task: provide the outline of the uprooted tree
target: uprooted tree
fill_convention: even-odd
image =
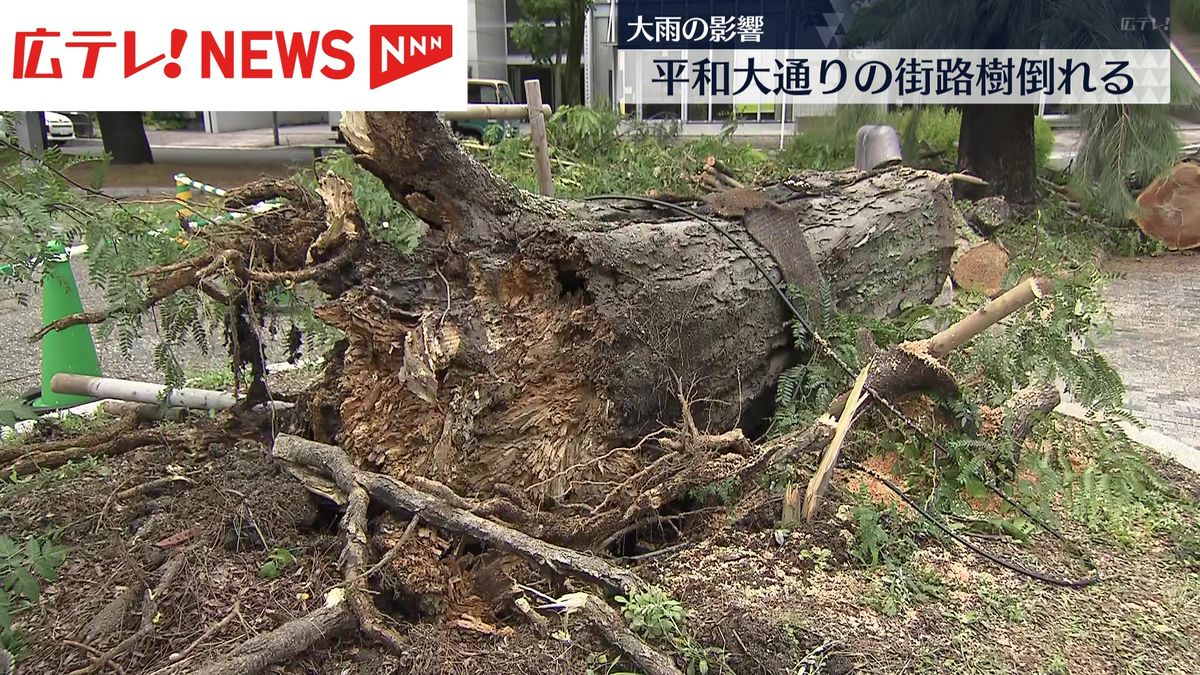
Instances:
[[[710,195],[699,214],[630,199],[579,202],[547,199],[517,190],[466,154],[434,114],[354,112],[343,117],[343,131],[357,159],[429,228],[411,255],[373,240],[343,178],[324,176],[317,196],[286,181],[261,181],[230,192],[225,206],[236,210],[270,198],[285,204],[231,226],[200,229],[207,251],[197,258],[146,271],[149,296],[137,306],[79,315],[50,326],[102,321],[116,311],[140,311],[185,288],[196,288],[230,308],[232,357],[260,383],[266,367],[256,325],[269,284],[313,280],[329,298],[316,314],[347,336],[329,357],[324,379],[302,398],[282,427],[319,443],[283,436],[274,448],[311,489],[347,505],[346,610],[333,598],[314,634],[312,621],[244,645],[231,660],[203,672],[246,672],[345,625],[349,611],[367,633],[387,645],[389,634],[353,586],[372,574],[365,546],[367,499],[555,570],[620,592],[638,588],[637,576],[591,553],[609,549],[694,488],[734,476],[753,478],[779,459],[827,440],[830,427],[821,424],[757,447],[749,441],[767,428],[776,376],[795,361],[792,315],[778,291],[781,286],[833,296],[840,308],[880,318],[937,296],[947,278],[958,220],[947,176],[903,167],[879,172],[805,173],[760,189],[739,188]],[[919,387],[953,391],[954,383],[937,359],[1017,305],[1009,296],[930,341],[879,354],[868,387],[892,397]],[[649,672],[672,672],[607,620],[600,606],[581,600],[601,632]],[[1016,412],[1024,418],[1057,395],[1033,397]],[[1044,289],[1027,281],[1017,293],[1026,303]],[[251,386],[246,407],[261,402],[265,388]]]

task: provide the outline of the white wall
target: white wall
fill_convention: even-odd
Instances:
[[[507,63],[505,5],[504,0],[475,0],[468,3],[468,61],[472,78],[507,80]]]
[[[223,111],[213,111],[204,113],[206,132],[217,133],[253,129],[272,128],[272,113],[263,111],[249,112]],[[324,123],[328,121],[328,112],[288,111],[280,111],[278,115],[280,125],[290,125]]]
[[[599,1],[591,7],[590,20],[590,52],[585,64],[585,75],[591,82],[591,100],[585,101],[586,105],[594,105],[599,103],[612,104],[615,97],[614,87],[615,57],[616,51],[613,43],[609,41],[610,6]]]

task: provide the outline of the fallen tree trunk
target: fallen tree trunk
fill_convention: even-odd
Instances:
[[[700,429],[759,428],[771,409],[774,379],[793,357],[789,317],[774,288],[806,261],[785,250],[786,268],[737,221],[720,221],[724,234],[702,219],[628,203],[579,203],[539,198],[504,184],[462,151],[431,114],[348,114],[343,129],[360,162],[383,180],[394,196],[432,226],[416,253],[402,262],[375,247],[350,277],[324,285],[337,296],[319,315],[350,338],[339,383],[342,392],[340,444],[355,457],[372,461],[394,475],[417,474],[442,481],[464,494],[486,492],[492,483],[534,488],[533,501],[597,503],[625,477],[645,466],[645,457],[610,450],[680,418],[676,384],[690,388]],[[777,249],[781,231],[806,250],[808,267],[800,275],[827,281],[842,309],[880,316],[897,311],[902,301],[927,301],[939,291],[948,272],[956,213],[945,176],[900,168],[882,173],[805,174],[765,189],[757,207],[772,209],[776,230],[764,232]]]
[[[518,491],[539,508],[594,507],[662,454],[636,440],[681,420],[683,398],[691,402],[695,431],[713,435],[739,426],[753,437],[772,412],[775,377],[795,360],[790,315],[777,293],[781,283],[803,286],[813,298],[827,289],[840,309],[879,317],[897,312],[903,303],[929,301],[946,281],[958,219],[946,175],[903,168],[880,172],[805,173],[759,190],[741,188],[720,193],[719,219],[626,201],[578,202],[540,198],[507,185],[466,154],[432,113],[349,113],[341,126],[360,163],[381,179],[392,195],[430,226],[417,250],[407,255],[372,240],[345,180],[323,177],[319,200],[297,185],[268,179],[230,192],[225,206],[235,208],[277,197],[286,203],[227,229],[205,230],[206,253],[189,263],[144,271],[153,289],[174,278],[230,305],[234,365],[248,364],[257,380],[264,368],[255,319],[269,283],[312,279],[332,298],[317,314],[348,337],[329,361],[326,381],[294,411],[301,431],[342,446],[355,459],[396,477],[420,476],[442,482],[460,495],[491,496],[500,484]],[[212,291],[214,276],[238,281],[232,292]],[[111,311],[67,319],[63,325],[109,316]]]

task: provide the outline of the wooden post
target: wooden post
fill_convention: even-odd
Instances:
[[[550,166],[545,118],[542,108],[542,98],[540,88],[540,81],[536,79],[525,80],[525,88],[536,172],[540,194],[544,196],[553,197],[554,192]]]

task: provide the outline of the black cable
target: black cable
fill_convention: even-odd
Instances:
[[[880,482],[924,518],[945,534],[968,549],[1002,567],[1051,585],[1079,589],[1098,583],[1101,579],[1098,574],[1078,579],[1067,579],[1053,576],[1027,567],[1013,560],[991,553],[955,532],[947,525],[925,510],[908,494],[879,473],[851,460],[846,460],[844,465],[863,472]],[[1089,560],[1087,564],[1094,569],[1094,565]]]
[[[714,219],[693,209],[649,197],[634,195],[604,194],[584,198],[584,201],[634,201],[669,209],[704,222],[730,242],[751,261],[779,296],[798,323],[806,330],[813,340],[844,372],[853,377],[857,373],[838,356],[831,346],[791,301],[782,285],[773,281],[769,271],[749,250]],[[1053,585],[1072,588],[1082,588],[1100,581],[1099,575],[1077,580],[1060,578],[1030,569],[1016,562],[988,552],[954,532],[950,527],[919,506],[908,494],[881,476],[873,475],[928,521],[959,543],[996,564],[1039,581]],[[975,470],[973,474],[992,492],[1055,538],[1079,551],[1080,547],[1052,526],[1031,512]],[[943,455],[950,455],[944,446],[867,384],[864,389],[872,398],[917,433]],[[1094,561],[1084,560],[1089,568],[1095,569]]]

